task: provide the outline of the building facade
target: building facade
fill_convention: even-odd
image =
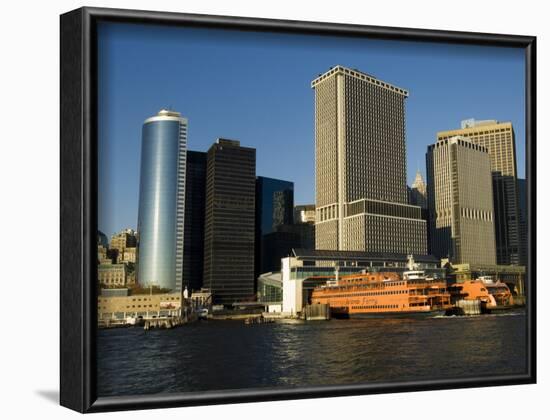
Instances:
[[[279,226],[292,224],[293,222],[294,193],[293,189],[276,190],[273,194],[272,228],[274,231]]]
[[[296,205],[294,208],[294,223],[315,223],[315,204],[308,204],[306,205]]]
[[[495,232],[498,264],[525,264],[521,257],[523,253],[520,237],[516,161],[515,138],[513,127],[510,122],[500,122],[493,120],[478,121],[472,119],[462,121],[461,129],[438,132],[438,140],[445,140],[457,135],[466,137],[474,143],[482,146],[487,149],[490,157],[493,185],[493,196],[495,215]]]
[[[281,258],[289,256],[293,248],[301,247],[301,240],[300,233],[294,230],[293,229],[294,225],[281,225],[276,230],[262,236],[261,243],[261,270],[260,274],[270,272],[275,272],[280,270],[281,266]]]
[[[142,133],[141,165],[138,222],[139,239],[137,260],[138,264],[138,281],[143,286],[156,285],[164,289],[181,290],[183,255],[186,159],[188,120],[175,111],[162,110],[156,115],[144,121]]]
[[[215,303],[229,305],[237,301],[254,299],[255,188],[256,178],[255,173],[256,149],[240,146],[240,141],[219,139],[210,147],[207,156],[205,216],[204,263],[203,286],[211,289]]]
[[[520,246],[521,253],[520,260],[523,266],[527,264],[528,256],[529,245],[528,240],[528,231],[527,192],[527,186],[526,179],[519,179],[519,177],[517,181],[518,199],[520,239],[521,248]]]
[[[121,253],[127,248],[135,248],[137,245],[137,237],[136,232],[132,229],[126,229],[116,234],[112,235],[110,243],[110,249],[115,249]]]
[[[278,227],[284,225],[291,224],[293,220],[294,184],[288,181],[259,176],[256,178],[255,227],[255,280],[262,273],[275,270],[275,266],[274,261],[280,260],[280,256],[289,250],[286,245],[291,238],[286,235],[276,234]],[[292,242],[291,247],[296,245]]]
[[[202,287],[203,279],[204,251],[204,232],[206,181],[207,154],[204,152],[188,151],[186,168],[187,172],[186,177],[185,206],[184,235],[183,262],[183,284],[189,291],[198,290]]]
[[[431,246],[431,252],[439,258],[448,258],[454,263],[462,263],[496,265],[495,235],[491,169],[490,158],[486,148],[476,144],[464,137],[457,136],[442,140],[428,147],[426,162],[428,177],[428,196]]]
[[[120,296],[114,295],[105,296],[103,295],[98,297],[98,307],[97,305],[98,320],[107,319],[124,319],[130,316],[141,316],[145,317],[150,316],[159,316],[178,315],[181,304],[181,293],[161,294],[131,295],[125,294]]]
[[[135,264],[136,262],[136,255],[137,249],[134,247],[130,248],[126,248],[122,251],[118,253],[118,261],[121,263],[126,263],[126,264],[130,263]]]
[[[422,177],[420,171],[417,171],[415,179],[411,186],[409,193],[409,204],[415,205],[420,207],[424,209],[427,208],[427,186]]]
[[[126,286],[127,282],[126,276],[127,274],[127,268],[125,264],[98,264],[98,282],[100,286],[108,288],[115,288],[122,287]]]
[[[406,176],[405,123],[405,100],[408,95],[407,91],[361,72],[340,66],[336,66],[312,81],[312,87],[315,93],[316,213],[315,237],[317,250],[348,250],[374,252],[427,253],[426,221],[422,219],[420,207],[408,205]]]

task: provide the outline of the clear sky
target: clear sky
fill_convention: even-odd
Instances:
[[[295,204],[314,203],[314,95],[309,82],[336,64],[360,70],[409,91],[406,108],[407,173],[410,185],[418,168],[425,177],[425,153],[428,145],[435,142],[436,132],[460,127],[460,121],[469,118],[511,121],[515,127],[519,177],[524,177],[525,157],[525,134],[524,55],[522,49],[374,40],[352,38],[153,26],[113,23],[101,23],[98,31],[99,147],[99,229],[109,236],[123,228],[137,226],[141,132],[143,121],[163,108],[175,109],[189,119],[188,148],[205,152],[217,137],[239,139],[242,145],[257,148],[257,175],[294,181]]]

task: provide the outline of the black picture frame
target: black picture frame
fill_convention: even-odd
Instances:
[[[61,405],[83,413],[135,409],[337,396],[535,383],[536,379],[536,106],[536,37],[340,24],[157,12],[84,7],[61,15],[60,91],[61,139],[60,151],[61,173],[60,185],[61,189],[61,249],[60,258],[61,274],[60,399]],[[96,341],[97,319],[96,309],[97,181],[97,24],[102,21],[231,29],[372,38],[391,40],[481,45],[523,48],[525,52],[526,96],[526,166],[528,213],[528,259],[526,284],[529,295],[526,308],[528,326],[527,337],[528,370],[526,374],[468,379],[425,381],[399,383],[309,387],[281,390],[266,389],[120,397],[96,398]]]

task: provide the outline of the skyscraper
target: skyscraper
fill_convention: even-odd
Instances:
[[[256,179],[255,246],[255,279],[260,273],[274,270],[274,264],[266,262],[279,260],[281,252],[277,251],[282,247],[286,249],[289,242],[289,238],[280,238],[281,235],[271,235],[266,244],[266,235],[269,235],[276,231],[278,226],[292,223],[293,217],[294,184],[288,181],[260,176],[259,175]],[[268,259],[264,258],[267,254]],[[295,242],[292,242],[291,248]],[[272,258],[273,254],[277,254]]]
[[[519,177],[517,181],[518,197],[519,221],[520,239],[520,244],[521,256],[520,260],[524,266],[527,262],[528,246],[528,225],[527,220],[528,216],[527,209],[527,186],[526,179],[519,179]]]
[[[450,258],[452,262],[459,263],[481,264],[492,265],[496,264],[496,254],[494,230],[494,216],[492,194],[491,165],[487,149],[482,146],[475,144],[465,137],[457,136],[439,141],[434,145],[429,145],[426,157],[428,180],[428,192],[431,251],[438,258]]]
[[[519,226],[515,140],[513,125],[509,122],[499,122],[495,120],[476,121],[472,119],[462,121],[461,129],[438,132],[437,136],[438,140],[445,140],[457,135],[469,138],[474,143],[486,148],[490,156],[493,185],[493,196],[495,215],[495,228],[497,259],[498,264],[523,264],[521,246]]]
[[[316,209],[316,248],[326,250],[346,250],[427,254],[426,221],[421,219],[421,207],[408,205],[406,177],[405,124],[405,99],[408,95],[407,91],[361,72],[340,66],[336,66],[312,81],[312,87],[315,91]]]
[[[141,164],[138,223],[139,238],[138,249],[138,281],[143,286],[155,285],[165,289],[181,290],[183,251],[184,217],[187,134],[187,119],[177,112],[168,110],[161,110],[157,115],[145,120],[142,130]]]
[[[413,205],[419,206],[424,209],[427,208],[427,188],[426,184],[423,179],[420,171],[417,171],[415,179],[411,186],[410,191],[409,203]]]
[[[207,156],[206,152],[187,151],[186,174],[185,207],[184,230],[183,265],[183,287],[187,287],[190,290],[198,290],[202,287],[203,279],[204,251],[204,231],[205,209]]]
[[[256,150],[252,148],[241,147],[238,140],[219,139],[210,147],[207,157],[204,256],[204,277],[203,286],[212,289],[214,302],[229,305],[235,302],[254,298],[254,274],[255,176]]]

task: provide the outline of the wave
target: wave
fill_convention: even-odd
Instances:
[[[499,317],[520,316],[524,316],[527,314],[523,309],[519,311],[502,312],[490,314],[466,315],[436,315],[429,318],[434,319],[449,319],[458,318],[462,319],[471,318],[475,318],[482,317],[480,318],[493,317]]]

